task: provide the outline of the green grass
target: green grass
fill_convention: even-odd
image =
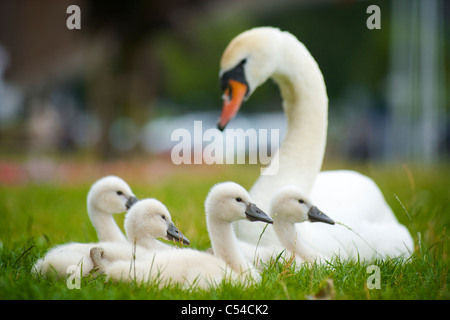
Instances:
[[[264,266],[261,283],[247,287],[225,283],[218,288],[210,290],[189,289],[184,291],[178,286],[159,289],[153,286],[119,283],[105,283],[104,277],[82,279],[80,290],[68,290],[65,280],[53,281],[34,277],[30,272],[32,264],[52,246],[69,241],[84,242],[96,241],[96,235],[86,213],[86,195],[92,180],[74,185],[64,184],[26,184],[18,186],[0,186],[0,299],[260,299],[309,299],[324,288],[328,278],[333,280],[336,299],[449,299],[449,237],[447,229],[450,224],[450,191],[448,180],[450,169],[446,166],[426,169],[422,168],[411,168],[399,165],[394,167],[367,166],[354,168],[372,177],[380,187],[399,220],[409,228],[415,240],[415,252],[408,262],[397,259],[372,262],[380,268],[381,289],[369,289],[366,282],[370,274],[366,272],[367,265],[354,261],[342,261],[334,259],[325,265],[301,266],[296,269],[287,261],[280,259]],[[193,170],[174,169],[173,173],[156,181],[123,176],[131,185],[138,198],[155,197],[164,202],[171,212],[174,222],[192,241],[192,247],[203,250],[210,246],[204,219],[203,202],[210,187],[216,182],[228,180],[237,181],[248,189],[259,174],[257,168],[244,166],[223,166],[218,169],[197,167]],[[125,214],[117,216],[117,221],[121,226]]]

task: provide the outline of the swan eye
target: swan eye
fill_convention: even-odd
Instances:
[[[166,219],[165,215],[161,215],[161,217],[163,220],[167,220]]]
[[[220,83],[220,87],[224,93],[226,89],[227,90],[226,95],[231,97],[231,91],[229,87],[229,82],[230,80],[234,80],[242,83],[246,85],[247,87],[247,94],[249,90],[245,75],[244,66],[247,62],[247,58],[245,58],[240,61],[238,65],[233,68],[222,74]]]
[[[302,204],[304,203],[304,200],[303,199],[299,199],[298,202]]]
[[[118,194],[116,195],[123,195],[123,193],[124,192],[120,191],[115,192]]]
[[[236,200],[238,202],[242,202],[242,199],[239,197],[237,197]]]

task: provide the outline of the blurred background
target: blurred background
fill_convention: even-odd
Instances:
[[[203,130],[215,128],[222,104],[218,78],[220,56],[230,40],[242,31],[256,26],[269,25],[289,31],[305,44],[317,61],[325,78],[329,99],[329,127],[325,162],[342,161],[381,163],[412,163],[429,166],[448,162],[450,150],[450,126],[448,116],[450,105],[450,0],[391,0],[375,1],[381,12],[381,29],[368,29],[366,22],[371,15],[365,11],[373,2],[345,0],[191,0],[151,1],[137,0],[121,1],[99,0],[1,0],[0,5],[0,183],[11,183],[30,179],[45,180],[54,175],[54,161],[101,162],[162,159],[170,163],[170,151],[176,143],[169,140],[172,131],[178,128],[193,130],[193,120],[203,120]],[[278,88],[269,81],[256,91],[250,100],[245,102],[237,118],[230,123],[230,128],[279,128],[281,136],[286,128]],[[65,13],[69,5],[78,5],[81,12],[81,29],[68,30],[66,22],[72,13]]]

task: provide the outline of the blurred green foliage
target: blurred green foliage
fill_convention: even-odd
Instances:
[[[302,5],[259,12],[255,15],[249,12],[236,14],[232,19],[216,19],[216,15],[196,19],[186,26],[188,37],[181,37],[173,33],[162,32],[154,41],[158,59],[162,62],[163,69],[162,86],[162,95],[171,99],[177,104],[186,106],[190,109],[204,109],[209,110],[215,105],[218,110],[221,104],[218,77],[220,57],[227,44],[240,32],[256,26],[270,25],[292,33],[305,44],[317,61],[324,75],[331,104],[350,86],[356,85],[365,87],[376,96],[386,95],[384,85],[388,69],[389,21],[390,6],[389,1],[380,1],[378,5],[382,8],[382,30],[368,30],[366,26],[367,12],[367,3],[359,2],[346,5],[337,3],[317,5]],[[245,105],[246,111],[262,111],[279,110],[281,100],[276,86],[270,84],[258,90]]]

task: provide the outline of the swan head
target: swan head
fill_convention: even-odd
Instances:
[[[124,227],[129,241],[138,243],[140,241],[150,238],[154,239],[159,238],[163,238],[169,240],[174,240],[180,242],[185,245],[189,245],[190,241],[180,232],[171,220],[171,216],[167,208],[159,201],[155,199],[144,199],[139,201],[127,212],[124,223]]]
[[[246,99],[253,93],[255,89],[269,79],[277,70],[282,55],[280,49],[280,39],[283,35],[288,33],[272,27],[258,27],[246,31],[240,34],[232,40],[225,50],[222,56],[220,65],[221,69],[219,74],[224,103],[222,113],[218,125],[219,129],[223,130],[229,121],[235,116],[239,109],[242,102]]]
[[[298,223],[306,221],[315,222],[321,222],[329,224],[335,224],[335,222],[311,203],[311,202],[297,186],[286,186],[281,188],[276,192],[271,200],[271,211],[276,224],[279,219],[292,223]]]
[[[138,200],[127,183],[122,179],[116,176],[106,176],[96,181],[91,187],[88,193],[87,199],[88,207],[108,214],[114,214],[124,212],[131,208]],[[90,217],[92,213],[92,210],[88,210]]]
[[[268,223],[273,223],[272,219],[255,205],[252,202],[249,194],[243,187],[233,182],[226,182],[217,184],[210,189],[205,201],[205,210],[208,220],[212,219],[224,221],[229,223],[240,220],[245,219],[252,221],[260,221]]]

